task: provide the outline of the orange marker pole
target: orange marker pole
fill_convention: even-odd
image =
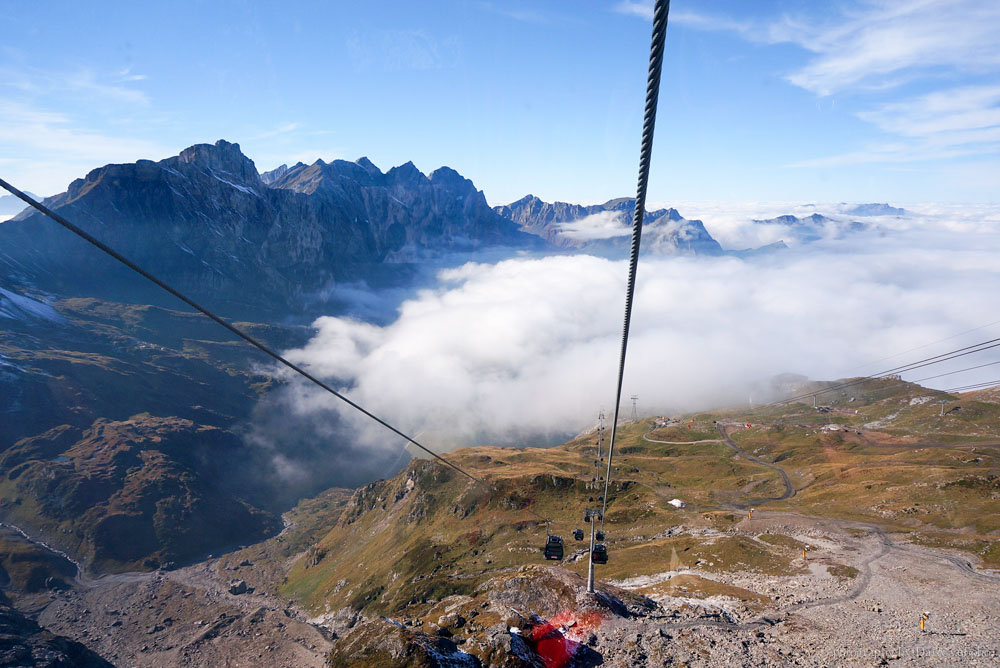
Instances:
[[[803,560],[806,560],[806,550],[804,547],[802,551],[802,556]]]
[[[925,632],[925,622],[929,617],[929,613],[925,612],[921,614],[920,619],[920,628],[921,632]]]
[[[753,509],[750,509],[748,513],[748,519],[752,519]]]

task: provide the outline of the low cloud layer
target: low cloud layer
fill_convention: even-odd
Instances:
[[[624,395],[637,394],[642,413],[670,413],[744,402],[754,385],[784,371],[825,379],[865,373],[997,336],[998,327],[983,329],[890,361],[859,368],[862,364],[995,321],[1000,275],[1000,211],[993,209],[924,209],[922,215],[907,219],[877,219],[885,233],[861,233],[844,240],[822,242],[759,258],[687,257],[644,260],[639,269]],[[303,348],[289,352],[289,357],[341,388],[354,400],[439,449],[481,443],[542,443],[588,427],[602,408],[609,414],[613,405],[626,273],[625,263],[585,255],[468,264],[439,273],[439,285],[403,302],[396,320],[382,327],[338,316],[316,320],[317,335]],[[690,217],[704,217],[711,232],[730,247],[765,242],[749,219],[803,211],[756,206],[681,210]],[[294,387],[294,412],[337,411],[365,446],[397,450],[400,443],[327,396],[306,387]],[[941,389],[998,377],[996,368],[987,368],[934,381]],[[999,359],[986,353],[910,374],[913,379]]]
[[[602,211],[577,220],[559,224],[559,231],[562,236],[576,240],[586,241],[600,239],[605,239],[629,235],[631,231],[630,226],[624,222],[621,212],[615,211]]]

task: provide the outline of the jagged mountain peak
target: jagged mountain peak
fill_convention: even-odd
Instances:
[[[609,200],[600,206],[607,210],[619,210],[631,212],[634,212],[635,208],[635,199],[630,197],[622,197],[620,198],[616,198]]]
[[[283,164],[272,170],[265,171],[260,174],[261,180],[268,185],[272,184],[286,174],[289,170],[288,164]]]
[[[224,175],[235,177],[244,183],[253,184],[261,182],[260,176],[253,161],[242,153],[239,144],[220,139],[214,144],[196,144],[185,149],[174,159],[179,163],[187,163],[196,165]]]
[[[522,230],[540,236],[553,245],[616,257],[620,256],[627,251],[629,232],[636,205],[635,199],[630,197],[616,198],[599,205],[585,205],[560,202],[547,203],[532,194],[510,204],[493,208],[497,213],[519,224]],[[684,219],[675,208],[646,211],[646,251],[658,254],[691,253],[719,255],[723,250],[707,231],[701,221]]]
[[[386,174],[387,181],[395,185],[421,185],[429,181],[428,177],[417,168],[411,160],[401,165],[390,169]]]
[[[382,175],[381,171],[367,156],[363,156],[354,161],[357,165],[369,173],[374,174]]]
[[[472,181],[464,177],[454,169],[446,166],[442,166],[429,174],[430,183],[464,194],[470,191],[476,192],[476,189]]]

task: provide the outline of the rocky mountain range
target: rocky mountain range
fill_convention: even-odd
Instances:
[[[231,314],[282,316],[341,281],[375,280],[387,273],[406,274],[400,267],[454,253],[472,253],[486,248],[543,249],[546,244],[492,211],[473,183],[446,167],[424,176],[411,162],[383,173],[366,159],[279,168],[262,177],[236,144],[220,140],[215,145],[197,144],[166,160],[107,165],[70,184],[66,192],[44,200],[49,206],[192,297]],[[67,296],[107,296],[143,303],[164,303],[160,293],[36,212],[25,211],[0,227],[0,273],[15,284]]]
[[[888,203],[866,203],[854,206],[844,210],[844,214],[855,216],[894,216],[899,217],[909,215],[909,212],[903,208],[890,206]]]
[[[836,219],[818,213],[814,213],[808,216],[800,217],[793,215],[783,215],[768,219],[753,219],[754,224],[781,228],[784,239],[796,241],[800,243],[809,243],[823,239],[837,239],[855,233],[878,229],[874,224],[864,222]]]
[[[588,206],[563,202],[547,203],[531,194],[510,204],[493,208],[498,214],[517,223],[522,231],[539,236],[555,247],[613,257],[624,257],[628,255],[631,239],[631,227],[636,205],[635,198],[618,198],[599,205]],[[724,252],[721,246],[708,232],[700,220],[687,220],[676,209],[671,208],[645,212],[642,249],[644,253],[661,255],[688,254],[720,255]]]

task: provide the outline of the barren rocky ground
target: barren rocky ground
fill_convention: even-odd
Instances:
[[[323,666],[331,644],[320,630],[304,621],[303,616],[281,600],[256,592],[230,593],[231,583],[220,576],[211,561],[174,571],[145,574],[114,575],[78,584],[70,590],[45,594],[22,600],[21,606],[38,609],[38,621],[44,628],[82,642],[117,666]]]
[[[628,612],[590,603],[582,580],[563,570],[553,571],[572,589],[572,595],[518,599],[514,584],[508,592],[483,592],[483,619],[495,612],[497,624],[481,628],[469,623],[447,630],[446,606],[437,606],[435,620],[329,616],[308,621],[306,614],[275,596],[254,590],[235,594],[261,570],[249,563],[220,570],[215,560],[168,572],[117,575],[76,582],[72,588],[21,599],[20,607],[35,610],[42,627],[83,643],[117,666],[323,666],[334,644],[332,638],[363,626],[396,623],[433,638],[448,636],[457,660],[479,644],[485,649],[504,645],[497,632],[511,639],[509,622],[530,638],[531,614],[546,608],[567,642],[587,647],[574,665],[802,665],[990,666],[1000,664],[1000,573],[968,568],[966,555],[926,550],[852,523],[810,518],[787,513],[759,511],[727,533],[751,536],[786,536],[809,546],[803,572],[792,575],[705,571],[680,559],[671,571],[611,583],[610,596],[622,596],[630,590],[650,599],[649,607],[623,606]],[[759,610],[731,596],[656,592],[659,585],[709,581],[757,593],[769,603]],[[830,574],[829,566],[846,565],[858,571],[849,577]],[[458,597],[455,608],[480,606],[478,597]],[[919,630],[920,613],[929,612],[925,633]],[[598,621],[586,614],[592,607],[600,612]],[[526,577],[540,577],[529,567]]]

